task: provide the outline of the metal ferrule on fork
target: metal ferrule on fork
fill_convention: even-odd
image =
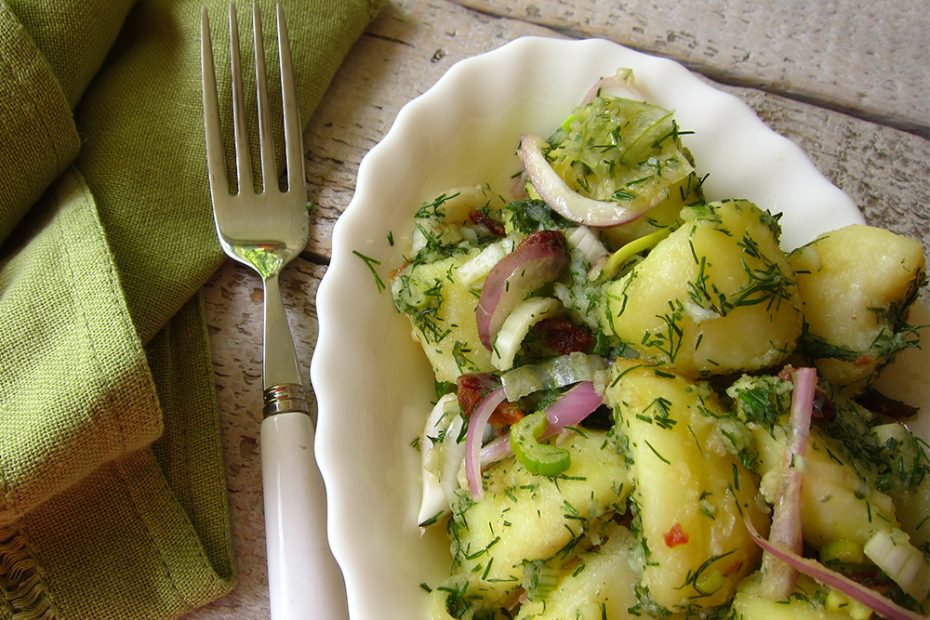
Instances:
[[[282,413],[296,412],[309,413],[309,405],[304,386],[299,384],[282,384],[271,386],[265,389],[263,394],[264,402],[263,414],[265,418]]]

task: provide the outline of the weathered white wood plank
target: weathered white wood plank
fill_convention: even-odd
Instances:
[[[711,0],[700,2],[681,2],[673,0],[637,0],[585,2],[570,0],[459,0],[462,4],[492,15],[533,22],[573,36],[599,36],[649,52],[673,58],[721,82],[763,89],[906,128],[927,133],[930,122],[930,13],[926,0],[899,0],[891,3],[866,0],[829,0],[818,2],[754,2],[750,0]]]
[[[822,173],[851,197],[863,213],[868,223],[921,240],[926,254],[930,256],[930,186],[926,179],[930,166],[930,141],[908,133],[862,121],[834,112],[749,90],[737,92],[769,126],[798,144]]]

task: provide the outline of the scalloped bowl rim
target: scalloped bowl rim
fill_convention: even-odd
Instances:
[[[392,309],[389,291],[378,292],[362,255],[381,262],[372,266],[385,281],[390,269],[399,265],[415,207],[448,188],[490,180],[500,190],[519,167],[513,154],[518,134],[529,131],[548,136],[597,78],[623,66],[633,68],[637,85],[656,103],[675,110],[679,125],[696,133],[682,138],[695,156],[699,170],[711,172],[705,186],[708,198],[745,197],[774,212],[782,211],[783,245],[798,247],[825,230],[864,220],[847,195],[828,182],[794,143],[770,130],[742,100],[716,89],[674,61],[650,56],[602,39],[571,40],[524,36],[493,50],[455,63],[433,87],[404,106],[386,135],[360,163],[355,195],[333,230],[332,259],[317,292],[319,336],[310,370],[319,412],[315,449],[327,491],[329,543],[346,579],[351,618],[424,617],[426,598],[419,584],[434,584],[448,573],[448,543],[440,532],[421,536],[415,523],[418,455],[408,444],[418,433],[434,393],[429,366],[409,335],[409,324]]]

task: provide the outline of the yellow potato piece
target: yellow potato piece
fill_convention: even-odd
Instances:
[[[778,225],[774,218],[747,201],[737,200],[683,208],[684,225],[660,243],[628,275],[605,286],[599,323],[604,334],[614,335],[650,359],[661,362],[690,377],[764,368],[781,363],[793,350],[802,329],[801,306],[794,274],[778,244]]]
[[[761,552],[748,535],[741,512],[748,515],[757,526],[767,531],[769,519],[755,497],[759,480],[723,447],[717,427],[717,417],[726,414],[708,387],[639,360],[619,360],[611,368],[611,381],[605,391],[605,401],[614,409],[618,430],[622,433],[636,486],[631,497],[639,516],[646,552],[642,583],[654,602],[672,612],[724,604],[731,598],[740,579],[756,568]]]
[[[638,579],[631,566],[630,556],[636,544],[635,539],[626,528],[612,523],[605,534],[607,541],[596,549],[581,555],[578,564],[569,567],[559,584],[544,601],[529,601],[522,606],[516,620],[595,620],[629,618],[637,617],[627,611],[637,604],[634,587]]]
[[[801,470],[803,475],[801,520],[805,542],[817,549],[833,541],[850,541],[862,546],[877,531],[898,527],[895,508],[890,497],[874,489],[866,480],[862,479],[846,461],[847,457],[842,446],[815,427],[811,431]],[[779,463],[783,462],[787,448],[787,438],[783,426],[771,430],[759,427],[753,430],[753,436],[760,451],[760,470],[763,475],[762,487],[768,501],[775,502],[775,479]]]
[[[411,323],[411,335],[422,347],[432,367],[437,381],[454,382],[460,374],[471,372],[485,372],[493,370],[490,351],[480,345],[475,318],[478,297],[460,281],[455,271],[458,267],[476,254],[477,250],[426,264],[410,266],[400,271],[392,283],[392,292],[395,302]]]
[[[832,592],[825,596],[826,604],[815,603],[823,597],[824,587],[807,577],[801,576],[795,589],[795,595],[787,600],[774,601],[767,598],[760,592],[760,574],[756,573],[742,582],[731,606],[735,617],[747,620],[865,620],[871,617],[871,610],[864,606]]]
[[[505,601],[521,587],[524,574],[524,561],[548,559],[579,537],[602,515],[623,510],[631,487],[625,462],[603,431],[585,430],[569,431],[561,445],[570,452],[571,466],[557,478],[532,474],[513,458],[495,464],[486,472],[485,494],[477,503],[462,495],[453,506],[453,522],[450,527],[453,555],[457,573],[469,576],[470,592],[479,593],[490,603]]]
[[[849,394],[857,393],[867,386],[877,370],[890,361],[896,348],[893,339],[901,327],[906,309],[913,299],[923,278],[926,266],[920,242],[883,229],[862,225],[852,225],[822,235],[809,244],[792,252],[789,261],[797,277],[806,325],[803,348],[813,357],[822,376]]]

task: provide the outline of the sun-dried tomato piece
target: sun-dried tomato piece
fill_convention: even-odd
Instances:
[[[888,397],[873,389],[870,389],[857,397],[856,401],[869,410],[882,416],[900,420],[915,416],[919,410],[915,407]]]
[[[501,386],[501,380],[496,376],[489,373],[468,373],[460,375],[457,379],[457,394],[459,405],[465,417],[470,417],[481,401],[492,391]]]
[[[499,430],[512,426],[525,416],[525,412],[520,408],[518,404],[504,401],[495,410],[489,420],[490,424]]]
[[[490,373],[468,373],[459,376],[457,380],[457,394],[459,405],[465,417],[470,417],[482,400],[492,391],[501,386],[500,378]],[[495,410],[488,421],[497,431],[501,431],[511,426],[524,417],[525,413],[517,403],[512,403],[505,400]]]
[[[576,324],[566,317],[553,317],[544,319],[535,325],[533,329],[535,334],[547,348],[551,349],[556,355],[566,355],[573,352],[580,352],[589,353],[595,345],[595,340],[591,332],[587,327]]]
[[[485,211],[481,209],[474,209],[469,214],[469,218],[472,223],[476,225],[480,225],[486,227],[491,234],[502,239],[506,236],[506,231],[504,225],[500,222],[494,219]]]

